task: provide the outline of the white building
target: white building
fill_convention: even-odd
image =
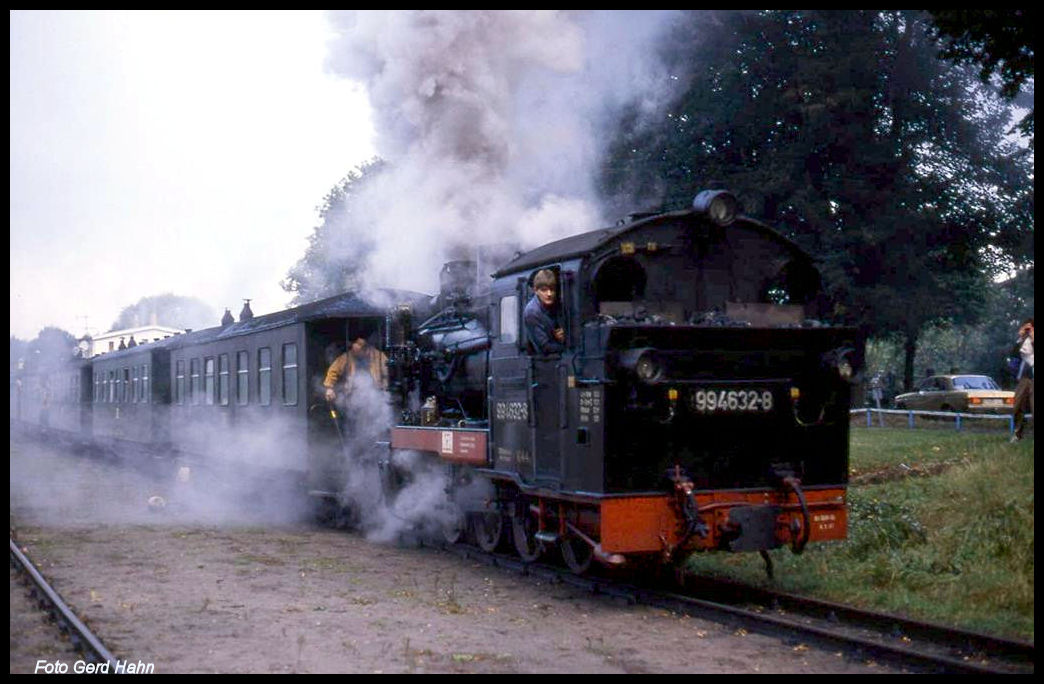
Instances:
[[[95,337],[85,336],[80,340],[79,345],[83,357],[88,358],[120,349],[121,341],[125,347],[130,346],[132,339],[136,345],[158,341],[185,332],[181,329],[154,324],[149,325],[105,332]]]

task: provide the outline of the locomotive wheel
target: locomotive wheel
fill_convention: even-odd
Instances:
[[[472,522],[476,542],[481,549],[487,552],[494,552],[499,546],[503,537],[504,524],[502,516],[495,512],[488,512],[474,515]]]
[[[462,538],[466,529],[466,521],[463,513],[458,506],[454,505],[450,512],[451,518],[442,524],[442,533],[445,541],[450,544],[457,544]]]
[[[536,527],[535,522],[531,516],[512,516],[512,529],[514,544],[517,552],[522,559],[527,562],[535,561],[541,556],[544,550],[543,543],[535,539]]]
[[[578,575],[585,574],[590,567],[594,556],[593,550],[589,544],[584,540],[574,536],[570,536],[562,540],[560,544],[560,549],[563,559],[572,572]]]

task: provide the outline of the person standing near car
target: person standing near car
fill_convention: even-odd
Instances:
[[[1033,318],[1028,318],[1019,329],[1019,338],[1013,350],[1013,355],[1017,355],[1020,359],[1019,369],[1017,373],[1017,383],[1014,400],[1014,422],[1015,432],[1011,439],[1013,443],[1022,440],[1025,423],[1026,410],[1028,405],[1029,413],[1033,414],[1033,386],[1034,360],[1033,345],[1034,333]]]

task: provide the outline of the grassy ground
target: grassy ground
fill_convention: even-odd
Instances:
[[[1033,437],[1008,445],[1006,433],[973,433],[948,430],[869,429],[856,427],[852,431],[849,535],[846,541],[811,546],[799,557],[782,548],[772,552],[776,578],[770,583],[777,588],[984,632],[1032,641],[1034,634],[1034,543]],[[757,554],[704,554],[691,560],[694,571],[768,584],[763,563]]]

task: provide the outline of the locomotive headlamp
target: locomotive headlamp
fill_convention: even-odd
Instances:
[[[694,210],[703,214],[719,226],[727,226],[735,220],[739,210],[738,199],[726,190],[705,190],[696,195],[692,204]]]
[[[661,379],[664,373],[663,367],[648,349],[639,348],[625,351],[620,355],[620,364],[629,370],[633,371],[642,382],[649,383],[654,383]]]
[[[644,382],[651,383],[656,381],[662,374],[662,369],[649,354],[643,354],[638,360],[635,366],[635,371],[639,378]]]
[[[851,383],[856,381],[852,356],[854,352],[851,348],[839,348],[827,353],[823,358],[824,362],[835,369],[839,377],[843,380]]]

